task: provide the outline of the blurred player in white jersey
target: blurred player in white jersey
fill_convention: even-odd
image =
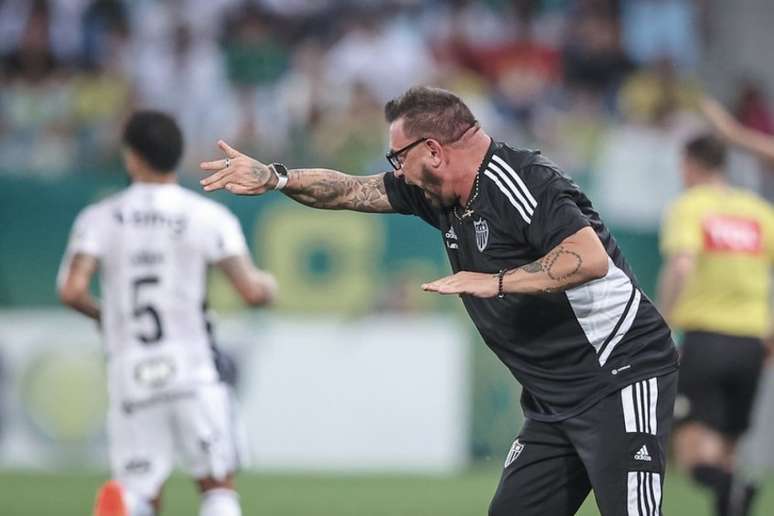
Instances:
[[[174,120],[161,112],[145,111],[135,113],[124,128],[122,157],[133,184],[124,190],[86,208],[77,216],[58,279],[59,296],[66,305],[98,321],[105,341],[109,384],[108,430],[113,481],[108,483],[98,498],[97,515],[153,516],[159,513],[162,486],[179,457],[202,491],[200,516],[239,516],[241,511],[233,480],[238,464],[228,387],[219,379],[205,313],[207,268],[211,265],[219,266],[247,304],[260,305],[270,302],[277,288],[273,276],[254,267],[239,222],[226,208],[178,185],[174,171],[182,154],[182,135]],[[89,294],[91,278],[99,270],[101,302]]]

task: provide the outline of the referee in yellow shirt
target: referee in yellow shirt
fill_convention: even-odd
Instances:
[[[750,192],[730,187],[725,176],[726,147],[717,137],[703,134],[688,142],[683,149],[682,174],[686,190],[670,208],[662,229],[661,246],[665,261],[659,284],[659,297],[662,313],[674,328],[684,331],[681,367],[675,411],[674,447],[677,461],[695,480],[713,491],[717,516],[738,516],[748,514],[753,492],[752,486],[732,490],[735,446],[740,435],[748,428],[752,406],[764,360],[763,336],[770,330],[770,269],[774,252],[774,212],[767,202]]]

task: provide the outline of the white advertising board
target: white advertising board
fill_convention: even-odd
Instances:
[[[467,465],[469,441],[470,374],[467,333],[456,319],[443,316],[376,316],[358,319],[291,317],[246,314],[218,320],[217,333],[222,347],[237,361],[239,376],[237,389],[251,469],[293,471],[402,471],[446,473]],[[99,337],[93,323],[76,314],[54,311],[0,311],[0,467],[72,467],[81,465],[104,466],[106,462],[104,424],[106,389]]]

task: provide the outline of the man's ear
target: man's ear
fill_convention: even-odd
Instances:
[[[442,148],[440,144],[436,141],[432,139],[426,141],[431,153],[432,166],[437,167],[442,163]]]

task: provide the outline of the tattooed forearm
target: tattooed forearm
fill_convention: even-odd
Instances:
[[[543,272],[543,267],[540,259],[520,267],[523,271],[530,273],[536,273]],[[509,271],[512,272],[514,271]]]
[[[297,201],[308,206],[323,209],[345,209],[366,212],[380,212],[384,213],[394,211],[389,203],[384,184],[383,174],[364,177],[353,176],[326,169],[300,169],[290,171],[289,183],[282,192]]]
[[[503,278],[502,290],[506,293],[521,293],[528,294],[561,292],[604,277],[608,274],[610,259],[592,227],[585,227],[567,238],[539,259],[519,267],[507,271]]]
[[[578,253],[566,249],[561,245],[542,258],[518,268],[509,271],[505,274],[512,274],[519,270],[532,274],[545,272],[548,277],[555,281],[563,281],[570,278],[581,270],[583,263],[582,257]]]
[[[580,254],[574,251],[566,249],[562,244],[540,259],[517,268],[507,271],[504,276],[520,276],[520,279],[513,278],[520,286],[517,291],[539,293],[554,293],[570,288],[584,282],[588,279],[582,274],[583,260]]]
[[[583,263],[582,257],[577,253],[566,249],[561,245],[543,258],[542,263],[544,269],[547,275],[552,279],[556,281],[563,281],[569,279],[581,270]]]

